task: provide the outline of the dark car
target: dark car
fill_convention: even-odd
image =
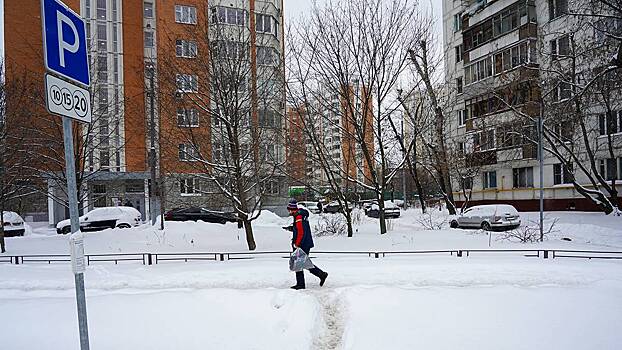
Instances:
[[[338,201],[332,201],[323,206],[323,212],[326,213],[332,213],[330,214],[338,213],[342,213],[343,211]],[[349,208],[349,211],[352,211],[352,203],[348,203]]]
[[[236,213],[216,211],[198,207],[192,207],[188,208],[178,208],[170,211],[165,214],[165,220],[170,221],[199,221],[224,224],[227,222],[238,222],[239,220]]]

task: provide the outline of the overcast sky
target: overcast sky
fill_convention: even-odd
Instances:
[[[285,20],[286,22],[298,16],[306,11],[309,11],[312,6],[313,0],[284,0],[285,16]],[[439,35],[438,42],[442,42],[442,0],[420,0],[421,5],[427,9],[432,8],[434,19],[435,17],[435,32]],[[315,0],[320,4],[326,0]],[[348,1],[346,0],[334,0],[337,1]]]

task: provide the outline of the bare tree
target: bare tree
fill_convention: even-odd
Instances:
[[[3,74],[3,68],[0,63],[0,252],[5,253],[5,231],[4,212],[10,209],[15,210],[16,201],[27,198],[35,193],[30,187],[36,179],[32,172],[28,170],[28,166],[32,160],[32,154],[29,150],[31,146],[29,136],[32,123],[38,117],[36,112],[38,105],[37,94],[40,89],[27,75],[19,76],[12,74],[10,82],[6,80]]]
[[[355,0],[346,2],[329,1],[323,6],[315,4],[306,24],[298,28],[296,34],[308,55],[309,68],[305,75],[307,84],[306,89],[315,101],[321,101],[325,109],[341,116],[345,121],[339,126],[346,143],[350,142],[355,155],[359,156],[354,169],[341,169],[348,181],[374,193],[380,208],[380,234],[387,231],[384,213],[384,195],[387,185],[406,162],[407,155],[398,161],[396,167],[391,167],[386,147],[387,137],[382,132],[387,120],[395,112],[397,104],[395,91],[408,66],[406,49],[418,41],[419,33],[418,7],[411,2],[402,0],[385,1],[377,0]]]
[[[270,33],[260,34],[248,30],[249,20],[247,11],[232,9],[241,12],[227,15],[225,8],[213,7],[209,9],[209,24],[197,26],[196,30],[185,32],[182,41],[172,33],[164,33],[164,39],[176,46],[177,55],[184,58],[159,59],[159,80],[161,126],[160,143],[172,147],[161,147],[173,152],[163,151],[164,164],[162,170],[168,176],[180,175],[180,189],[189,188],[196,194],[217,196],[231,204],[244,226],[249,250],[257,248],[253,234],[252,223],[260,214],[265,201],[279,184],[276,180],[283,162],[284,105],[283,64],[279,50],[274,48],[273,38]],[[206,186],[187,185],[188,177],[185,172]],[[178,164],[181,159],[183,168],[168,169],[166,164]],[[166,115],[176,116],[167,119]]]

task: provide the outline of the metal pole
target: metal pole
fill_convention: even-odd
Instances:
[[[150,152],[149,157],[150,169],[151,187],[149,199],[150,203],[150,214],[151,224],[155,226],[157,215],[155,206],[156,200],[157,187],[156,170],[156,161],[155,138],[155,121],[154,98],[154,83],[155,67],[150,63],[147,68],[149,75],[150,83],[148,95],[149,95],[150,109]]]
[[[540,196],[539,205],[539,221],[540,241],[543,242],[543,219],[544,201],[543,194],[544,196],[543,175],[543,122],[544,104],[542,100],[540,102],[540,111],[538,121],[538,147],[539,169],[539,192]]]
[[[73,267],[76,292],[78,319],[80,339],[80,346],[81,350],[89,350],[89,342],[84,281],[84,262],[83,239],[80,232],[77,193],[74,153],[73,137],[72,130],[72,122],[70,118],[62,117],[63,121],[64,146],[66,167],[67,189],[72,237],[70,238],[70,242],[72,249],[72,263]]]
[[[407,162],[404,162],[402,169],[402,179],[403,201],[403,209],[406,210],[408,206],[407,202],[406,187],[406,171],[405,167]],[[406,148],[406,142],[404,132],[404,115],[402,115],[401,126],[401,133],[403,148],[402,146],[403,157],[407,157],[405,146]]]

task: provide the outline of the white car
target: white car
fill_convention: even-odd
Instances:
[[[117,206],[119,207],[103,207],[94,209],[79,218],[79,223],[81,231],[97,231],[109,228],[131,228],[129,227],[140,225],[141,221],[141,215],[139,211],[131,207]],[[71,220],[67,219],[59,222],[56,227],[58,234],[66,234],[71,232],[70,221]]]
[[[19,236],[23,236],[25,231],[25,226],[24,221],[21,216],[14,212],[10,211],[4,211],[2,217],[3,215],[4,229],[4,236],[6,237]]]
[[[310,212],[315,214],[320,213],[319,206],[318,208],[317,202],[309,201],[301,201],[297,203],[306,209]]]
[[[474,206],[467,209],[460,215],[451,220],[450,227],[455,228],[461,228],[465,227],[476,228],[480,228],[487,231],[495,229],[513,229],[519,227],[521,223],[520,217],[518,212],[513,206],[505,204],[494,204],[492,205],[484,205]]]

